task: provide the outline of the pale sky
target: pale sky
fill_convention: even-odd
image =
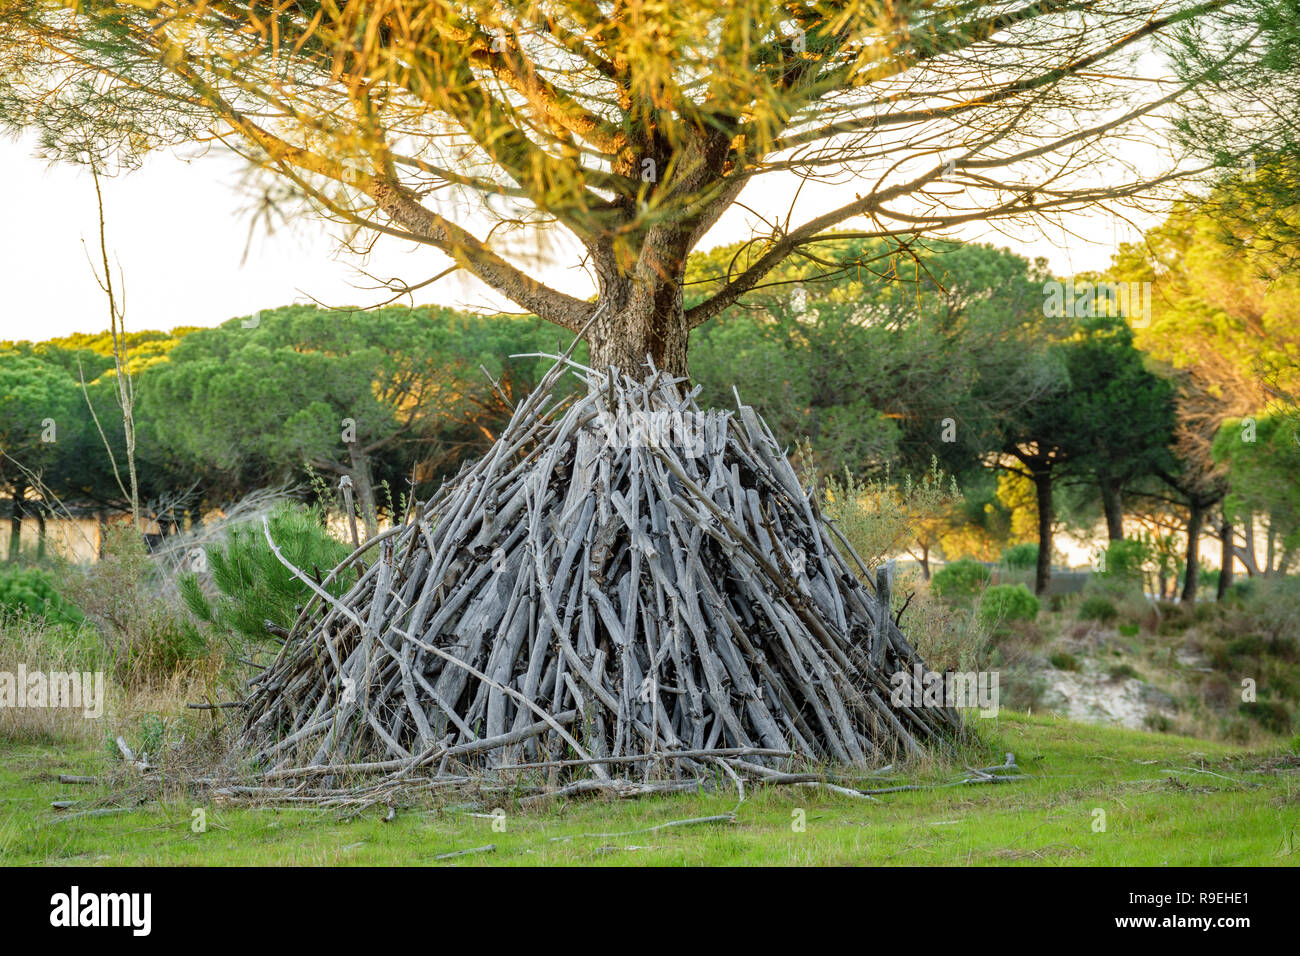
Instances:
[[[210,326],[261,309],[316,299],[329,306],[376,304],[391,294],[364,287],[376,284],[358,270],[360,266],[374,276],[418,283],[446,266],[437,252],[381,237],[367,263],[337,250],[332,225],[311,219],[269,235],[259,226],[249,245],[250,201],[238,188],[240,164],[230,155],[210,154],[198,157],[160,151],[139,170],[103,181],[110,253],[120,262],[126,289],[128,329],[169,329],[178,325]],[[6,228],[0,231],[0,339],[40,339],[77,332],[96,332],[107,328],[107,309],[87,254],[98,263],[98,225],[93,183],[87,170],[36,158],[34,139],[0,139],[0,177],[8,186]],[[1117,244],[1136,238],[1134,229],[1105,212],[1075,218],[1070,227],[1075,236],[1037,231],[1011,239],[987,229],[965,233],[962,238],[989,241],[1030,257],[1046,256],[1057,275],[1106,267]],[[415,301],[459,307],[513,308],[475,281],[456,275],[417,292]],[[546,283],[584,298],[595,290],[577,266],[578,254],[560,251],[553,262],[533,272]],[[765,213],[784,213],[791,186],[772,181],[743,193],[740,200]],[[702,249],[748,236],[747,213],[734,208],[705,239]],[[851,184],[826,188],[821,198],[806,191],[798,222],[853,191]]]

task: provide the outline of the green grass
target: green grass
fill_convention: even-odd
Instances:
[[[607,836],[684,818],[726,813],[737,804],[734,792],[627,801],[580,801],[534,812],[507,808],[504,833],[494,831],[489,807],[448,806],[437,810],[399,812],[393,823],[382,823],[383,807],[346,821],[335,811],[207,807],[208,832],[191,832],[193,804],[180,800],[152,802],[121,814],[61,821],[50,801],[77,798],[91,803],[111,797],[108,789],[58,784],[58,773],[93,774],[106,770],[104,755],[87,751],[67,752],[48,745],[0,742],[0,862],[12,865],[283,865],[791,865],[814,864],[1286,865],[1300,862],[1300,757],[1284,750],[1254,751],[1189,738],[1103,728],[1004,712],[995,729],[980,722],[997,751],[1013,751],[1030,780],[998,785],[967,786],[894,794],[868,802],[800,788],[767,788],[750,792],[731,822]],[[438,862],[435,855],[495,843],[495,852]],[[962,769],[948,767],[917,777],[935,782],[951,781]],[[1095,810],[1105,812],[1105,832],[1094,832]],[[807,821],[803,833],[791,827],[801,810]]]

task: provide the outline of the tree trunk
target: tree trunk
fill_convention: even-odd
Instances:
[[[685,317],[681,283],[685,258],[683,250],[678,264],[676,254],[664,254],[663,272],[644,270],[647,274],[632,278],[624,276],[600,276],[600,301],[610,305],[593,324],[587,335],[590,365],[597,370],[613,365],[630,375],[645,377],[647,355],[656,369],[684,378],[688,376],[687,351],[689,329]]]
[[[348,447],[351,475],[357,495],[363,521],[365,526],[367,540],[378,534],[377,512],[369,456],[359,451],[356,442],[349,442]]]
[[[1255,527],[1253,513],[1247,512],[1244,523],[1244,530],[1245,544],[1244,548],[1238,550],[1238,557],[1247,571],[1248,576],[1255,577],[1259,572],[1255,549]]]
[[[1109,542],[1114,543],[1124,539],[1123,521],[1122,492],[1118,484],[1111,481],[1104,480],[1099,482],[1106,522]]]
[[[1033,480],[1035,487],[1038,512],[1038,551],[1035,582],[1035,595],[1046,596],[1050,585],[1051,568],[1053,508],[1052,499],[1052,476],[1049,466],[1033,473]]]
[[[930,554],[928,546],[922,543],[921,548],[921,552],[920,564],[922,572],[923,580],[928,582],[931,577],[929,554]]]
[[[47,533],[47,528],[46,517],[43,505],[36,512],[36,516],[38,527],[37,552],[37,561],[43,561],[46,553]]]
[[[18,558],[20,549],[22,524],[24,513],[24,499],[27,488],[26,481],[20,478],[13,484],[13,496],[11,502],[10,529],[11,533],[8,550],[8,559],[13,562]]]
[[[1274,572],[1276,541],[1273,523],[1270,517],[1266,535],[1266,548],[1264,570],[1264,577],[1271,577]]]
[[[1194,501],[1190,506],[1187,531],[1186,565],[1181,602],[1185,604],[1194,604],[1197,592],[1199,575],[1199,548],[1201,527],[1203,519],[1202,507]]]
[[[1232,521],[1224,517],[1220,525],[1219,532],[1221,551],[1221,568],[1215,597],[1220,601],[1224,599],[1233,579],[1233,566],[1234,558],[1233,539],[1234,531]]]

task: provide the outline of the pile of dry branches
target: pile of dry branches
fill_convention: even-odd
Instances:
[[[371,542],[329,575],[359,578],[339,600],[299,571],[314,593],[273,664],[253,679],[239,744],[267,780],[327,788],[353,773],[446,780],[465,774],[548,769],[555,786],[609,789],[631,772],[662,784],[710,772],[714,765],[772,779],[797,760],[874,766],[953,742],[962,732],[955,710],[890,705],[890,675],[924,669],[889,613],[888,595],[860,583],[772,435],[752,409],[701,412],[682,382],[659,372],[647,380],[588,370],[565,357],[523,402],[491,452],[448,483],[407,522]],[[589,386],[580,398],[554,396],[559,377],[572,370]],[[368,564],[360,559],[369,547],[379,552]],[[866,576],[846,540],[839,543]]]

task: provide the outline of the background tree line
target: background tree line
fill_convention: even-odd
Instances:
[[[846,235],[814,256],[794,257],[691,337],[691,376],[711,405],[754,404],[822,477],[872,481],[877,489],[952,479],[960,489],[937,512],[911,515],[906,542],[928,574],[930,557],[993,557],[1015,540],[1037,541],[1036,589],[1049,588],[1054,535],[1064,528],[1088,529],[1103,520],[1110,543],[1125,538],[1125,518],[1150,530],[1146,540],[1174,569],[1161,589],[1182,583],[1182,597],[1195,600],[1204,529],[1214,528],[1236,562],[1252,575],[1287,571],[1300,544],[1295,403],[1300,316],[1285,257],[1293,248],[1287,211],[1270,211],[1272,244],[1240,242],[1240,222],[1260,220],[1257,206],[1285,171],[1272,166],[1249,181],[1225,179],[1207,198],[1186,201],[1141,243],[1122,249],[1109,273],[1069,279],[1069,307],[1058,307],[1063,284],[1037,262],[985,245],[923,240],[905,247]],[[256,488],[277,484],[331,486],[349,477],[367,533],[488,447],[510,414],[512,400],[532,387],[548,360],[510,355],[557,350],[556,334],[536,318],[470,315],[436,307],[343,311],[293,305],[231,320],[216,328],[134,333],[125,342],[139,397],[136,413],[142,497],[164,533]],[[16,532],[25,513],[54,513],[56,499],[109,514],[126,506],[106,445],[123,459],[110,344],[104,337],[85,336],[0,346],[0,471]],[[694,256],[683,287],[687,307],[746,264],[751,247],[739,243]],[[1114,294],[1115,283],[1150,283],[1150,309],[1133,316]],[[1256,554],[1256,528],[1268,543]]]

